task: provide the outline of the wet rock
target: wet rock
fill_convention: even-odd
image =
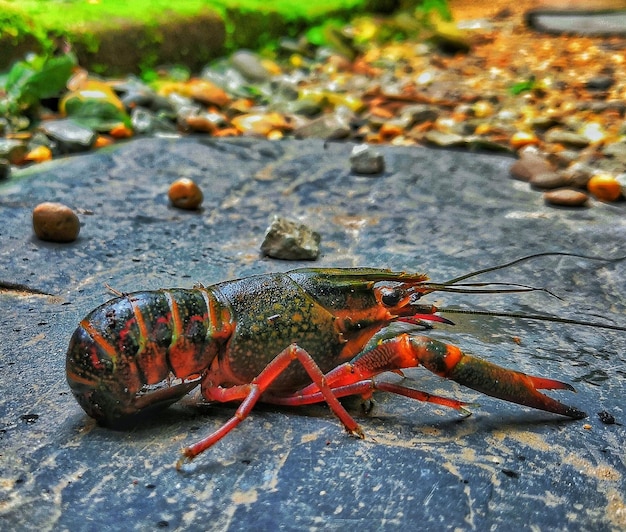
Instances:
[[[254,82],[263,82],[269,80],[271,76],[270,72],[265,68],[259,56],[251,51],[245,50],[241,50],[236,52],[231,56],[230,61],[233,67],[248,80]]]
[[[70,208],[63,204],[52,202],[45,202],[36,206],[32,215],[33,230],[38,238],[45,241],[64,243],[75,241],[78,236],[80,229],[80,224],[77,216]]]
[[[297,84],[297,80],[284,76],[280,76],[282,77],[273,79],[270,84],[270,96],[274,102],[279,101],[293,101],[297,99],[299,95]]]
[[[0,181],[6,180],[10,178],[11,172],[11,167],[10,163],[7,159],[1,158],[0,159]]]
[[[577,190],[565,188],[553,190],[548,191],[543,194],[544,200],[548,203],[554,205],[575,207],[585,205],[589,197],[583,192]]]
[[[312,118],[318,116],[322,111],[322,107],[319,103],[309,99],[298,99],[282,103],[282,112],[289,114],[299,115]],[[273,109],[278,110],[274,105]]]
[[[596,171],[595,169],[585,164],[577,162],[569,166],[569,167],[562,171],[562,175],[567,179],[569,185],[581,188],[586,188],[589,180]]]
[[[534,151],[528,150],[520,152],[520,158],[511,166],[510,171],[511,175],[515,178],[524,181],[531,181],[534,176],[546,173],[551,172],[552,168],[548,161],[541,155]]]
[[[185,94],[194,100],[205,105],[214,105],[219,107],[223,107],[230,102],[230,98],[222,88],[210,81],[205,79],[195,78],[185,83]]]
[[[275,216],[267,230],[264,240],[261,246],[261,251],[264,255],[275,258],[286,260],[316,260],[320,252],[319,246],[321,239],[319,233],[313,231],[305,225],[281,217]]]
[[[188,130],[196,132],[210,133],[214,133],[221,127],[226,125],[226,119],[222,114],[215,112],[202,112],[197,114],[191,114],[180,117],[178,122],[180,127],[184,130]]]
[[[509,143],[511,147],[515,150],[519,150],[530,146],[534,146],[539,143],[539,139],[534,133],[530,133],[525,131],[517,131],[510,135]]]
[[[12,164],[20,164],[24,159],[28,150],[27,146],[20,140],[14,139],[0,138],[0,158],[8,161]]]
[[[150,110],[161,115],[168,115],[175,116],[175,111],[174,107],[169,99],[165,96],[155,94],[149,106],[148,106]]]
[[[192,114],[198,114],[204,110],[202,106],[196,103],[190,98],[176,93],[173,93],[168,96],[168,101],[174,110],[177,117],[186,116]]]
[[[135,108],[138,106],[149,107],[154,97],[140,92],[133,92],[125,95],[120,98],[124,106],[127,110]]]
[[[32,136],[28,144],[29,150],[39,146],[45,146],[51,148],[55,147],[53,141],[41,131],[36,131]]]
[[[546,134],[544,138],[546,142],[557,144],[562,144],[566,146],[570,146],[576,148],[583,148],[589,145],[590,140],[584,136],[576,133],[560,129],[550,129]]]
[[[619,184],[621,188],[621,193],[624,198],[626,198],[626,173],[623,173],[615,176],[615,178]]]
[[[544,172],[533,175],[530,180],[530,184],[537,188],[542,189],[553,189],[561,187],[568,185],[568,181],[562,174],[552,171]]]
[[[384,173],[385,165],[383,155],[366,144],[361,144],[353,148],[350,157],[351,168],[352,172],[359,174],[364,174],[368,175]]]
[[[168,131],[172,132],[177,130],[171,121],[160,116],[147,109],[137,107],[131,111],[131,123],[134,131],[139,134],[152,134],[158,131],[163,132]]]
[[[493,141],[487,138],[485,138],[479,135],[471,135],[466,137],[467,147],[471,150],[482,150],[494,152],[510,152],[512,151],[509,145],[505,143]]]
[[[543,130],[547,130],[559,124],[560,122],[559,118],[554,116],[546,115],[541,115],[532,118],[529,122],[529,124],[532,129]]]
[[[313,57],[315,52],[315,48],[305,36],[298,39],[285,38],[280,39],[279,44],[280,48],[285,51],[291,53],[299,54],[306,57]]]
[[[232,125],[244,134],[251,135],[267,136],[273,131],[284,131],[292,128],[284,116],[278,113],[261,113],[252,113],[238,116],[232,119]]]
[[[424,139],[430,143],[440,147],[461,147],[466,145],[466,139],[462,136],[455,133],[447,133],[435,130],[431,130],[424,135]]]
[[[551,163],[560,168],[564,168],[568,167],[577,161],[580,157],[580,152],[575,150],[567,149],[559,151],[549,154],[548,158]]]
[[[226,91],[230,94],[237,97],[249,97],[250,93],[247,87],[248,83],[247,79],[226,60],[221,60],[202,71],[201,77],[212,82]]]
[[[155,128],[156,116],[149,111],[141,108],[135,108],[131,113],[131,123],[134,131],[140,134],[149,134],[153,132]]]
[[[402,111],[400,117],[402,120],[406,121],[406,125],[407,129],[419,124],[426,122],[434,122],[439,116],[440,112],[437,107],[424,104],[418,104],[405,107]]]
[[[623,142],[618,142],[609,144],[603,148],[602,152],[604,156],[614,159],[626,165],[626,141],[621,141]]]
[[[119,94],[121,100],[127,110],[133,109],[138,106],[151,107],[153,102],[156,97],[156,93],[149,87],[140,81],[134,78],[129,78],[115,84],[114,87],[115,91]]]
[[[601,91],[607,90],[616,82],[612,76],[604,75],[599,75],[591,78],[587,81],[585,85],[588,90]]]
[[[93,145],[97,137],[97,133],[91,129],[80,125],[71,119],[62,119],[43,122],[39,129],[55,142],[59,151],[63,153],[75,153],[89,150]]]
[[[296,129],[295,134],[296,138],[304,139],[305,138],[320,138],[330,140],[347,138],[350,134],[351,130],[349,123],[340,113],[328,113],[316,119],[311,120],[309,123]]]

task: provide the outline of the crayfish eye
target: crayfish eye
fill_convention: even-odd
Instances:
[[[391,307],[396,306],[400,301],[401,297],[401,293],[399,290],[391,288],[382,288],[381,291],[381,302],[385,305]]]

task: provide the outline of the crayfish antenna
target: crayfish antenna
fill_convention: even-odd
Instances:
[[[438,312],[458,314],[486,316],[509,318],[515,318],[538,321],[567,324],[589,327],[618,331],[626,331],[626,326],[612,324],[592,321],[586,321],[559,317],[546,314],[530,314],[519,312],[497,311],[487,311],[471,309],[460,309],[454,308],[438,307]]]

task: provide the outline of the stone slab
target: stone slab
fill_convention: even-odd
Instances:
[[[111,297],[105,284],[121,292],[211,283],[231,278],[310,265],[261,258],[258,250],[271,215],[280,214],[306,223],[322,235],[322,255],[315,266],[367,266],[428,272],[434,280],[444,280],[535,252],[557,251],[616,257],[624,254],[626,238],[625,204],[595,204],[589,209],[557,209],[543,205],[541,195],[509,177],[510,157],[418,148],[376,147],[385,156],[385,174],[374,178],[350,173],[351,144],[298,141],[137,139],[106,151],[54,161],[20,173],[0,189],[0,281],[15,288],[0,291],[3,341],[0,357],[0,529],[77,530],[250,530],[294,530],[519,529],[608,531],[624,528],[626,482],[623,443],[626,438],[626,337],[623,332],[576,326],[490,317],[450,315],[457,327],[439,327],[431,333],[498,364],[573,383],[579,394],[554,394],[590,413],[588,420],[572,421],[485,397],[417,369],[405,372],[413,387],[482,404],[469,419],[432,405],[380,394],[370,416],[361,415],[358,400],[345,403],[365,429],[366,440],[351,439],[324,405],[295,409],[260,406],[237,430],[180,473],[173,468],[180,449],[216,428],[234,413],[233,405],[195,406],[191,397],[132,430],[116,431],[96,426],[74,401],[65,382],[64,357],[71,333],[84,314]],[[563,297],[561,301],[544,293],[470,296],[436,293],[428,298],[441,306],[558,314],[565,317],[626,324],[626,261],[609,263],[562,257],[546,257],[483,276],[483,280],[516,282],[545,287]],[[32,208],[41,201],[62,201],[81,213],[80,239],[68,246],[35,240],[30,224]],[[205,191],[204,210],[184,213],[167,206],[168,183],[181,175],[195,179]],[[604,425],[596,414],[608,410],[620,424]],[[53,295],[47,296],[17,290],[19,284]]]
[[[555,34],[565,34],[591,36],[601,36],[626,35],[626,9],[588,10],[562,9],[539,9],[526,12],[525,19],[529,26],[541,32]]]

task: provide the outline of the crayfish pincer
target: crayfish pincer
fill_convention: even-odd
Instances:
[[[485,283],[458,283],[471,276],[494,269],[482,270],[442,283],[430,283],[425,275],[366,268],[358,269],[300,269],[282,273],[255,276],[192,289],[170,289],[124,294],[95,309],[82,320],[70,340],[66,364],[68,384],[83,410],[106,426],[132,422],[138,415],[174,403],[199,384],[204,401],[241,403],[233,417],[214,433],[185,449],[179,464],[195,457],[225,436],[247,416],[257,401],[293,406],[326,401],[351,435],[364,436],[359,426],[338,400],[351,394],[369,398],[375,390],[384,391],[465,411],[469,403],[420,391],[406,386],[377,380],[378,374],[421,366],[441,376],[494,397],[576,419],[585,417],[585,412],[557,401],[537,390],[574,390],[568,383],[509,370],[466,354],[459,349],[421,334],[434,322],[449,323],[436,307],[420,302],[423,295],[436,291],[485,293]],[[371,343],[372,337],[391,322],[405,322],[407,330],[394,335],[384,332]],[[510,285],[491,290],[518,292],[537,289],[523,285]]]

